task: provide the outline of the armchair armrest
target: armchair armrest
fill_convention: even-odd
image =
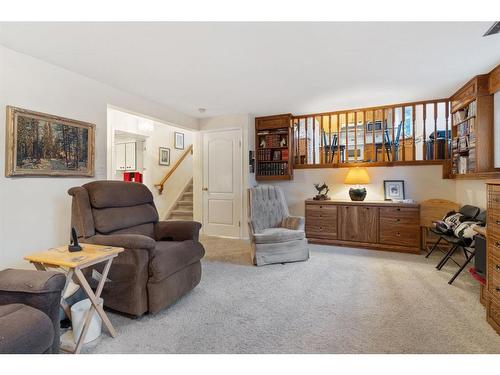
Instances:
[[[2,304],[2,296],[9,294],[22,293],[41,294],[57,292],[61,292],[65,284],[65,277],[63,273],[50,271],[49,272],[30,270],[26,270],[6,269],[0,272],[0,304]],[[18,303],[26,303],[20,299]]]
[[[190,240],[199,241],[199,231],[202,225],[198,222],[194,221],[159,221],[155,226],[155,236],[157,241],[165,240],[180,241]]]
[[[95,235],[91,237],[86,238],[81,242],[99,245],[119,247],[130,249],[140,249],[151,250],[155,248],[156,244],[155,240],[149,237],[143,235],[135,234],[117,234],[113,235]]]
[[[305,221],[304,217],[296,216],[289,216],[285,218],[284,218],[282,222],[282,227],[287,229],[296,230],[304,230],[305,222]]]
[[[53,325],[54,333],[54,340],[52,346],[52,353],[57,353],[59,350],[60,331],[59,311],[60,307],[61,293],[65,286],[66,278],[64,274],[59,272],[47,271],[23,270],[7,269],[0,272],[0,305],[19,303],[30,306],[43,312],[49,317]]]

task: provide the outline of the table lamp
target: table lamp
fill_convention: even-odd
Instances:
[[[344,183],[350,185],[356,185],[356,187],[351,187],[349,191],[349,195],[352,201],[363,201],[365,198],[367,193],[366,188],[358,186],[364,184],[370,184],[370,178],[368,174],[367,169],[363,167],[353,167],[355,168],[350,168],[345,178]]]

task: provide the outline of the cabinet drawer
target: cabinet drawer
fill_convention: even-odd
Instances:
[[[488,185],[487,194],[487,199],[488,211],[496,211],[500,210],[500,186],[498,185]]]
[[[337,210],[323,209],[308,209],[307,211],[306,209],[306,220],[308,219],[307,218],[316,219],[326,218],[331,219],[335,219],[336,221],[337,215]]]
[[[400,219],[400,222],[419,224],[419,208],[391,207],[384,207],[380,209],[380,220],[386,219],[390,219],[392,220],[396,219]]]
[[[309,210],[332,210],[336,211],[337,210],[337,206],[336,205],[328,204],[306,204],[306,211]]]
[[[488,254],[500,258],[500,236],[496,235],[489,230],[489,227],[488,230],[487,242],[488,250]]]
[[[420,243],[419,239],[420,231],[418,226],[413,224],[393,224],[393,222],[389,222],[386,220],[380,220],[380,243],[414,247],[418,247]]]
[[[487,215],[487,222],[488,224],[487,229],[488,233],[492,233],[500,237],[500,212],[496,211],[497,212],[489,211]]]
[[[488,281],[488,290],[492,296],[497,297],[500,301],[500,260],[494,256],[489,255],[488,260],[488,269],[487,273]]]
[[[488,302],[487,315],[487,319],[490,324],[500,333],[500,302],[499,302],[493,298]]]

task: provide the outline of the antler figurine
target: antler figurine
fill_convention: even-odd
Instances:
[[[329,191],[329,189],[325,182],[320,186],[318,182],[318,184],[314,184],[314,186],[318,193],[313,199],[316,200],[328,200],[330,199],[327,195]]]

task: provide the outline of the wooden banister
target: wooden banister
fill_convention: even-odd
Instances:
[[[193,145],[190,145],[182,155],[176,162],[172,168],[168,171],[162,179],[160,183],[153,185],[158,188],[159,192],[159,194],[162,194],[164,187],[164,185],[166,182],[179,166],[182,162],[188,155],[193,153]]]

